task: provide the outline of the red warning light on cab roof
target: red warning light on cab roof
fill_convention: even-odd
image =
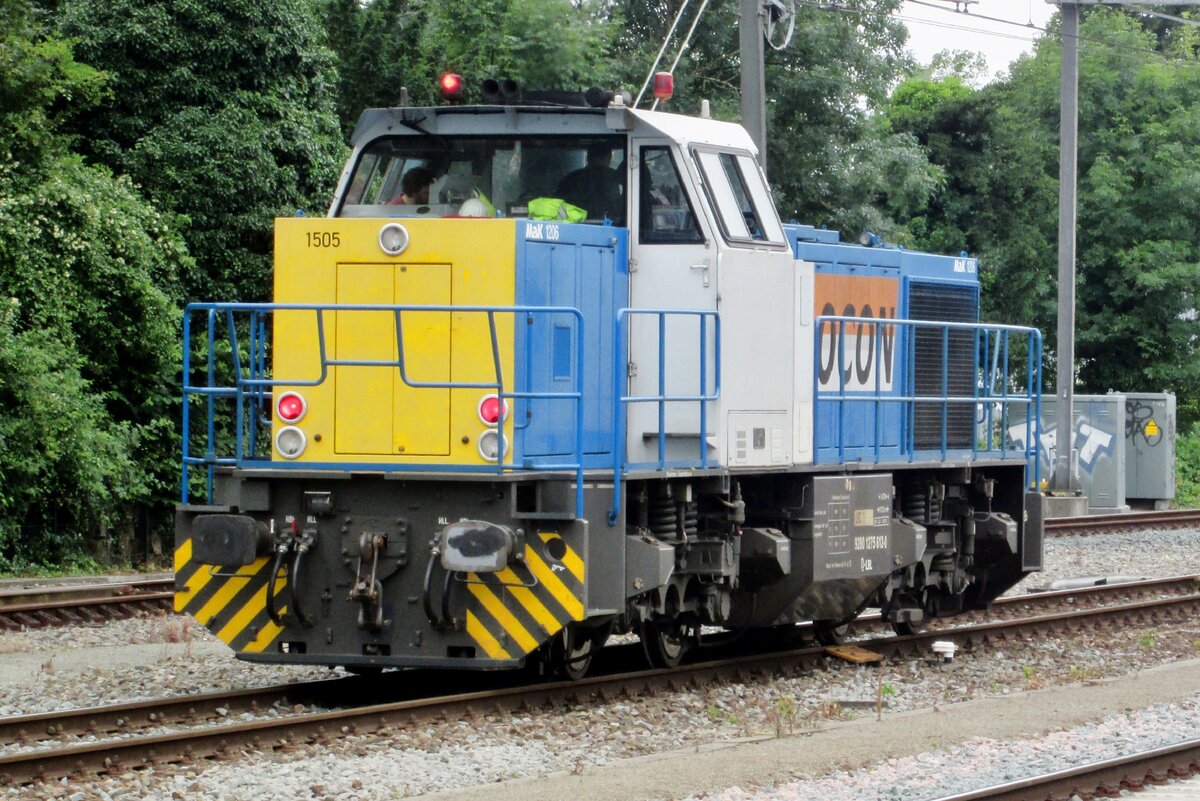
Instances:
[[[653,80],[653,90],[655,98],[661,101],[665,101],[671,98],[673,94],[673,75],[669,72],[661,71],[655,73]]]
[[[463,80],[461,76],[455,73],[446,73],[441,76],[439,83],[442,97],[447,100],[460,100],[463,92]]]

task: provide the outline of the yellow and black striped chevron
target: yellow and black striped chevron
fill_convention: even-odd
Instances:
[[[266,611],[266,599],[271,559],[262,556],[251,564],[235,568],[225,568],[202,564],[192,559],[192,542],[189,537],[175,551],[175,588],[174,607],[176,612],[189,614],[238,652],[261,652],[270,646],[283,631],[271,620]],[[285,571],[281,570],[276,582],[276,599],[286,589]]]
[[[561,559],[551,557],[544,545],[558,534],[540,533],[538,543],[526,543],[522,565],[509,567],[497,573],[480,574],[472,573],[465,576],[469,596],[466,615],[466,631],[482,653],[493,659],[516,659],[531,652],[570,622],[584,620],[585,563],[569,545]]]

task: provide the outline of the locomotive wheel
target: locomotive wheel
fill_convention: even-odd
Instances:
[[[827,646],[837,645],[843,642],[851,629],[853,619],[841,622],[829,620],[814,621],[814,637],[819,644]]]
[[[354,675],[365,676],[376,676],[382,673],[383,668],[381,666],[363,665],[347,665],[343,668],[348,672]]]
[[[908,593],[897,599],[896,607],[893,611],[906,609],[920,612],[930,609],[929,598],[926,590],[922,589],[915,592]],[[922,620],[916,623],[909,621],[892,620],[890,624],[893,632],[899,636],[909,636],[914,635],[923,629],[930,616],[927,610],[922,615]]]
[[[695,637],[692,627],[678,620],[660,622],[648,621],[642,624],[640,635],[645,652],[651,665],[657,668],[673,668],[679,665],[690,648]]]
[[[587,675],[595,655],[608,638],[612,626],[606,625],[594,630],[584,630],[568,627],[561,631],[555,643],[555,652],[557,656],[555,668],[564,678],[573,681],[579,681]]]

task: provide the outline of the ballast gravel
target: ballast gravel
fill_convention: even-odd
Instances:
[[[1044,569],[1029,576],[1013,590],[1018,593],[1058,581],[1088,576],[1163,577],[1186,575],[1200,575],[1200,529],[1166,529],[1047,537],[1044,542]]]
[[[881,671],[832,661],[827,670],[791,677],[518,714],[498,713],[475,719],[399,728],[385,735],[344,736],[316,746],[190,767],[165,767],[83,782],[12,789],[0,797],[73,799],[184,799],[254,801],[284,797],[363,801],[443,793],[530,776],[586,774],[667,753],[755,739],[811,735],[840,721],[875,717],[877,702],[884,720],[899,712],[937,708],[960,701],[1019,696],[1025,690],[1104,681],[1152,666],[1200,657],[1199,624],[1069,634],[1003,642],[943,665],[918,659],[889,663]],[[39,630],[0,636],[0,656],[57,654],[33,685],[0,685],[0,715],[146,697],[330,676],[326,669],[258,666],[235,661],[200,628],[176,618],[139,618],[93,627]],[[1199,695],[1176,707],[1155,707],[1061,735],[1063,742],[1042,739],[1003,743],[980,739],[951,751],[899,758],[870,770],[798,777],[858,788],[836,796],[823,785],[794,789],[708,787],[707,797],[734,800],[756,798],[921,798],[917,788],[906,786],[893,793],[897,777],[932,778],[934,789],[944,792],[957,777],[983,775],[968,757],[975,754],[1002,773],[1007,767],[1038,763],[1051,755],[1101,753],[1101,745],[1132,751],[1123,730],[1166,735],[1196,724]],[[1046,571],[1031,584],[1082,575],[1200,575],[1200,530],[1178,530],[1054,538],[1046,541]],[[72,642],[157,642],[166,658],[135,670],[97,664],[80,671],[58,671],[52,665],[69,654]]]
[[[0,634],[0,717],[106,704],[182,694],[193,694],[331,677],[339,673],[315,666],[274,666],[246,663],[234,659],[230,650],[190,617],[149,615],[91,625],[55,627]]]
[[[987,738],[974,739],[948,750],[889,759],[866,769],[836,772],[816,780],[792,782],[758,792],[737,787],[690,797],[687,801],[848,801],[921,801],[955,795],[1172,744],[1200,737],[1200,695],[1181,703],[1159,704],[1063,731],[1050,732],[1041,737],[1003,742]]]

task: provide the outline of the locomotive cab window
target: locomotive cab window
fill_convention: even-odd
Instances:
[[[639,242],[646,244],[661,244],[700,243],[704,241],[692,206],[669,147],[642,147],[640,161],[638,211],[639,217]]]
[[[542,136],[471,137],[391,136],[373,141],[361,151],[335,214],[342,217],[528,217],[531,201],[543,198],[561,199],[581,209],[586,222],[625,225],[627,188],[625,138],[620,136],[566,137]]]
[[[696,148],[693,152],[701,170],[707,195],[726,239],[732,243],[784,245],[785,239],[761,172],[752,156],[745,153],[721,152]]]

